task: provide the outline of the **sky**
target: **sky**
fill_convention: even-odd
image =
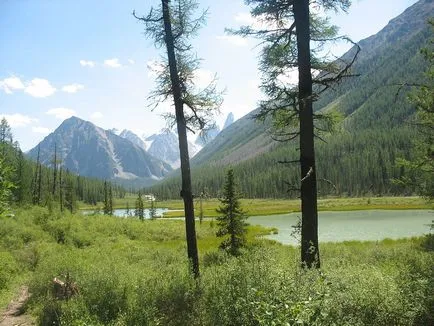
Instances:
[[[129,129],[141,136],[159,132],[167,126],[161,115],[170,106],[161,106],[151,111],[147,98],[155,86],[151,65],[165,54],[164,49],[156,49],[152,41],[143,36],[143,25],[132,16],[133,9],[139,15],[145,15],[152,6],[159,6],[162,2],[154,0],[0,0],[0,117],[5,117],[11,126],[14,137],[20,144],[22,150],[26,151],[34,147],[66,119],[73,115],[92,122],[105,129]],[[225,90],[221,113],[216,118],[217,125],[223,125],[226,115],[232,111],[236,120],[254,109],[261,94],[259,89],[260,77],[257,68],[259,49],[256,40],[227,35],[224,28],[236,28],[251,22],[248,8],[242,0],[199,0],[200,9],[208,9],[207,23],[192,42],[198,57],[202,59],[201,69],[196,72],[197,84],[205,84],[217,73],[218,87]],[[332,22],[340,28],[340,33],[358,41],[378,32],[393,18],[417,1],[415,0],[354,0],[348,13],[329,13]],[[335,55],[340,55],[348,49],[348,45],[337,45]]]

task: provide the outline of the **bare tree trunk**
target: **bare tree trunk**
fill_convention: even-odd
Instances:
[[[312,103],[312,81],[311,68],[310,45],[309,1],[310,0],[296,0],[293,5],[294,16],[296,27],[297,45],[298,53],[299,91],[300,143],[301,187],[301,203],[302,219],[301,242],[301,258],[302,264],[309,268],[320,268],[320,263],[318,241],[318,222],[317,199],[317,189],[315,159],[314,142],[313,110]]]
[[[53,185],[52,190],[53,200],[55,195],[56,190],[57,172],[57,144],[55,143],[54,153],[53,164]]]
[[[165,34],[165,41],[167,49],[170,74],[175,107],[180,154],[182,182],[182,188],[181,193],[184,203],[186,234],[188,257],[192,265],[192,270],[195,277],[199,277],[199,266],[195,227],[194,209],[193,202],[189,156],[188,151],[187,134],[186,123],[184,115],[181,88],[178,72],[171,23],[170,19],[169,4],[170,0],[162,0],[163,15]]]

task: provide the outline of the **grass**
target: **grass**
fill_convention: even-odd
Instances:
[[[152,220],[143,221],[97,215],[89,216],[62,214],[41,208],[34,208],[27,210],[17,210],[14,217],[0,218],[0,273],[4,281],[0,287],[0,303],[4,306],[20,283],[27,281],[33,294],[27,311],[37,317],[40,325],[247,325],[430,325],[434,320],[434,258],[432,247],[424,248],[425,238],[404,239],[396,241],[327,243],[320,246],[322,265],[322,272],[305,270],[300,267],[298,248],[283,245],[256,237],[272,231],[256,226],[249,227],[248,246],[239,257],[232,257],[217,249],[221,239],[215,236],[216,226],[211,220],[196,224],[202,277],[196,282],[190,277],[186,254],[184,222],[176,220]],[[65,280],[68,274],[81,292],[69,300],[58,300],[53,296],[52,279],[58,277]]]
[[[382,209],[392,210],[415,209],[434,209],[433,203],[428,203],[420,197],[363,197],[361,198],[324,198],[318,200],[318,209],[321,211],[346,211],[359,210]],[[300,211],[300,200],[268,199],[242,199],[241,202],[246,211],[249,216],[267,215],[282,214]],[[166,201],[158,201],[155,207],[163,207],[174,211],[166,213],[164,217],[180,217],[184,216],[182,200],[170,200]],[[209,217],[217,217],[216,209],[220,204],[218,199],[209,199],[203,201],[204,216]],[[125,208],[127,203],[133,210],[135,199],[130,195],[125,198],[120,200],[114,200],[116,208]],[[95,206],[85,205],[81,204],[79,209],[85,209],[90,210],[95,209]],[[199,205],[197,200],[195,204],[196,212],[196,216],[199,214],[198,209]]]

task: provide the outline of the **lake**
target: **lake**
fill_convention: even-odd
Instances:
[[[431,210],[363,210],[365,211],[325,212],[319,212],[319,242],[339,242],[349,240],[365,240],[370,241],[381,240],[387,238],[393,239],[406,237],[419,236],[430,232],[429,225],[434,218],[434,212]],[[296,224],[302,213],[293,213],[289,214],[249,217],[248,222],[253,225],[260,225],[268,227],[274,227],[278,229],[280,233],[267,236],[267,238],[275,240],[285,244],[299,244],[290,234],[293,230],[292,226]]]
[[[134,217],[134,209],[130,209],[129,211],[130,215],[128,215],[128,213],[126,209],[114,209],[113,214],[114,215],[120,217]],[[155,216],[158,217],[162,217],[164,213],[171,211],[173,211],[166,208],[157,208],[155,209],[156,211]],[[150,217],[150,210],[148,209],[144,209],[144,218],[149,219]],[[92,214],[96,212],[91,210],[90,210],[86,210],[81,212],[84,214]]]
[[[365,210],[361,211],[333,211],[319,212],[319,242],[338,242],[350,240],[360,240],[373,241],[388,238],[394,239],[406,237],[418,236],[429,233],[429,225],[434,219],[434,212],[431,210]],[[254,225],[260,225],[268,227],[274,227],[278,229],[280,233],[267,236],[267,238],[275,240],[285,244],[290,244],[294,245],[299,243],[291,234],[293,230],[292,226],[296,224],[302,213],[291,213],[285,214],[262,216],[253,216],[248,218],[248,223]],[[114,215],[121,217],[128,217],[126,209],[114,209]],[[164,213],[172,211],[166,208],[156,208],[156,216],[161,217]],[[150,218],[149,209],[144,209],[145,218]],[[91,214],[95,211],[83,211],[84,214]],[[130,214],[134,216],[134,209],[130,209]],[[184,219],[182,218],[170,218],[170,220],[177,219]]]

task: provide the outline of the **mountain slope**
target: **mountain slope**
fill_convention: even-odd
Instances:
[[[150,144],[147,152],[153,156],[165,162],[174,168],[178,168],[180,165],[180,160],[179,145],[178,138],[176,134],[172,132],[164,132],[159,134],[155,134],[146,138],[144,143]],[[200,150],[200,146],[189,141],[188,144],[190,159]]]
[[[108,179],[130,180],[141,179],[149,184],[163,177],[171,171],[170,166],[146,153],[143,149],[135,145],[128,140],[118,136],[111,132],[102,129],[87,121],[82,120],[76,117],[71,117],[63,122],[55,131],[48,136],[36,147],[29,151],[28,156],[36,160],[39,145],[41,162],[45,165],[52,164],[55,145],[57,149],[57,156],[64,168],[80,175]]]
[[[224,124],[222,130],[230,126],[234,121],[234,116],[232,112],[230,112],[227,116]]]
[[[410,123],[414,113],[414,108],[406,99],[406,88],[397,94],[398,84],[419,81],[426,66],[419,52],[431,35],[425,18],[434,16],[434,2],[430,0],[421,0],[394,19],[380,32],[360,42],[361,52],[354,67],[354,73],[361,76],[345,80],[342,84],[327,92],[315,103],[315,110],[333,111],[340,112],[343,116],[340,133],[326,136],[327,143],[317,141],[316,146],[320,195],[333,194],[361,195],[369,193],[374,194],[399,194],[409,190],[398,189],[390,180],[399,177],[404,172],[395,166],[396,157],[410,157],[412,132]],[[242,190],[247,197],[287,197],[289,188],[298,188],[300,179],[298,164],[284,165],[276,163],[282,160],[292,161],[298,159],[297,142],[285,143],[275,142],[267,133],[268,125],[255,122],[252,118],[253,112],[224,130],[193,159],[193,183],[195,188],[207,187],[210,192],[216,195],[223,184],[225,166],[232,165],[240,181]],[[160,191],[163,196],[177,196],[175,189],[179,189],[179,178],[165,180],[152,190],[156,192]],[[348,57],[354,49],[342,57]]]
[[[126,129],[124,129],[119,135],[119,136],[128,140],[139,147],[145,150],[147,149],[146,146],[145,142],[137,135],[131,131]]]

